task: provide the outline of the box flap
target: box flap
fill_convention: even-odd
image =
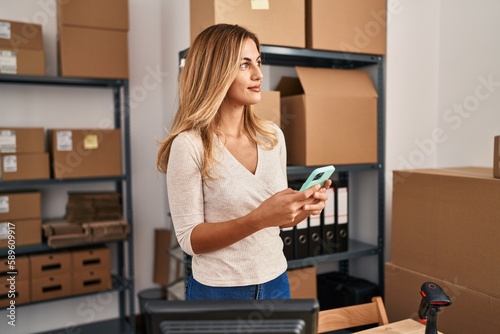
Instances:
[[[347,70],[323,68],[295,67],[304,91],[308,95],[317,95],[337,97],[377,97],[378,95],[369,75],[365,72],[358,70]]]
[[[396,172],[409,173],[419,173],[433,175],[438,175],[456,177],[461,177],[481,179],[486,179],[495,180],[493,176],[493,172],[492,168],[486,167],[475,167],[472,166],[468,167],[457,167],[439,168],[421,169],[401,171]]]
[[[303,94],[304,92],[303,88],[300,82],[299,78],[293,77],[287,77],[285,76],[280,79],[280,81],[275,89],[280,92],[281,97]]]

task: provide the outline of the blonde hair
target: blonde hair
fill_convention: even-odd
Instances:
[[[256,35],[248,30],[238,25],[218,24],[206,29],[198,35],[188,50],[184,65],[179,77],[179,106],[173,122],[172,128],[167,137],[159,143],[160,147],[157,157],[157,167],[160,172],[166,173],[169,161],[170,149],[173,141],[178,134],[187,131],[194,131],[201,137],[204,149],[201,173],[203,178],[210,178],[209,170],[214,161],[213,153],[214,143],[213,133],[217,134],[216,124],[218,120],[220,107],[239,70],[241,52],[244,42],[248,39],[253,39],[260,53],[260,44]],[[268,122],[260,119],[254,115],[251,105],[244,107],[243,129],[252,141],[268,149],[272,149],[277,143],[277,135]]]

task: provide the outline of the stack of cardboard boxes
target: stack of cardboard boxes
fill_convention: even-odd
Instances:
[[[45,75],[45,56],[43,42],[42,26],[38,24],[4,20],[0,20],[0,74],[35,75]]]
[[[466,167],[456,168],[432,169],[394,172],[392,232],[392,253],[391,263],[386,263],[385,280],[385,303],[390,321],[395,321],[410,318],[417,318],[417,311],[421,298],[420,287],[424,282],[431,281],[441,286],[452,300],[452,305],[443,309],[438,315],[439,330],[445,333],[497,333],[500,326],[500,286],[497,281],[500,276],[500,248],[498,240],[500,233],[500,180],[493,177],[492,168]]]

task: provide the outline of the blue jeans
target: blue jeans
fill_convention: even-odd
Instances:
[[[198,282],[190,275],[187,282],[186,289],[186,300],[250,300],[273,299],[290,299],[290,288],[287,273],[285,272],[277,278],[262,284],[244,286],[228,287],[213,287],[204,285]]]

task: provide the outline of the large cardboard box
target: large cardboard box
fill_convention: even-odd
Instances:
[[[500,285],[498,281],[500,274],[500,246],[499,242],[500,228],[500,180],[492,177],[492,168],[470,167],[457,168],[428,169],[401,171],[394,171],[393,186],[392,243],[392,263],[428,275],[442,279],[451,279],[457,284],[500,299]]]
[[[37,218],[41,218],[41,194],[37,191],[32,192],[3,193],[0,193],[0,221],[5,221],[21,219]]]
[[[29,49],[43,50],[43,40],[42,27],[40,24],[36,24],[24,22],[0,20],[0,49],[4,49],[5,46],[10,50]]]
[[[0,127],[0,153],[41,153],[45,152],[45,141],[44,128],[32,127],[33,128],[5,127]]]
[[[111,288],[111,272],[108,268],[108,270],[87,270],[78,272],[74,272],[72,278],[72,292],[76,295],[80,294],[96,292],[109,289]]]
[[[315,266],[307,267],[295,269],[289,269],[287,272],[288,277],[290,286],[291,297],[294,299],[317,299],[317,270]]]
[[[369,76],[366,72],[355,70],[346,70],[319,68],[296,67],[298,78],[283,77],[277,89],[281,92],[281,124],[286,138],[288,162],[291,165],[360,164],[377,162],[377,93]]]
[[[90,177],[109,177],[122,175],[121,146],[121,138],[120,129],[49,129],[49,136],[51,152],[51,160],[53,175],[55,179],[83,178]]]
[[[0,172],[1,180],[4,181],[30,180],[43,179],[50,179],[49,157],[49,153],[31,153],[17,154],[9,153],[7,154],[0,154],[0,165],[1,167]]]
[[[45,75],[45,54],[43,49],[39,50],[35,49],[23,49],[13,50],[7,47],[0,47],[0,74],[32,75]]]
[[[417,311],[422,298],[420,294],[421,285],[426,282],[434,282],[442,288],[453,302],[449,307],[442,307],[437,319],[438,330],[444,333],[469,334],[467,333],[497,334],[500,327],[500,299],[474,290],[469,287],[459,284],[460,280],[450,275],[444,279],[440,279],[391,263],[386,263],[385,270],[385,297],[384,301],[389,321],[394,322],[409,318],[418,320]]]
[[[253,106],[254,113],[260,118],[266,120],[271,121],[281,127],[280,108],[280,91],[261,91],[261,101]]]
[[[37,245],[42,243],[42,238],[41,219],[15,219],[17,220],[0,221],[0,248],[9,248],[10,250],[11,245],[15,245],[15,247],[31,245]],[[15,239],[9,238],[10,237],[15,237]]]
[[[307,48],[330,50],[334,51],[382,55],[386,53],[386,37],[387,17],[386,0],[307,0]]]
[[[72,261],[72,272],[74,273],[84,271],[92,271],[103,270],[111,272],[111,268],[110,249],[106,247],[97,247],[93,248],[80,250],[75,250],[71,252]]]
[[[191,42],[206,28],[212,25],[221,23],[236,24],[249,29],[257,35],[261,44],[277,45],[295,47],[305,47],[305,0],[266,0],[262,1],[242,0],[237,1],[231,0],[190,0],[190,22]]]
[[[60,275],[72,272],[72,262],[71,253],[67,251],[63,251],[61,252],[47,253],[32,255],[29,256],[30,262],[30,271],[32,279],[36,278],[53,276]]]
[[[129,75],[128,52],[128,35],[127,31],[110,30],[61,26],[59,29],[59,39],[58,43],[59,51],[59,59],[60,75],[66,77],[116,78],[117,79],[128,79]]]
[[[59,26],[66,26],[85,27],[103,29],[109,29],[127,31],[129,30],[129,13],[128,0],[66,0],[57,2],[58,22]]]
[[[70,273],[63,274],[51,276],[47,276],[36,278],[32,278],[31,283],[31,299],[33,302],[38,301],[59,298],[71,295],[73,294],[72,287],[72,277]]]
[[[494,177],[499,178],[500,178],[500,136],[496,136],[494,140],[494,162],[493,173]]]

